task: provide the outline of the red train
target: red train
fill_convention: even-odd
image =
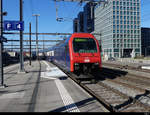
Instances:
[[[50,49],[49,54],[51,51],[53,55],[49,56],[49,59],[53,62],[66,69],[69,71],[76,73],[83,73],[85,74],[91,72],[96,69],[101,69],[101,59],[100,50],[98,42],[95,37],[91,34],[87,33],[73,33],[72,35],[62,42],[56,45]]]

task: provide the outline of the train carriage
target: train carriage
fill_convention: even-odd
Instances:
[[[72,72],[79,73],[87,73],[92,71],[93,70],[97,69],[101,69],[101,58],[99,46],[98,42],[92,34],[86,33],[73,33],[72,35],[67,38],[67,39],[60,43],[55,46],[51,49],[54,53],[52,60],[54,62],[65,69]]]

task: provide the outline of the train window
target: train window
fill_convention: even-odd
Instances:
[[[91,38],[74,38],[73,43],[73,48],[75,53],[93,53],[97,52],[97,49],[95,40]]]

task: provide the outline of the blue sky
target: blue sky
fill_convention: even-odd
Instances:
[[[57,22],[56,19],[56,13],[55,4],[53,0],[22,0],[24,1],[23,6],[23,17],[25,24],[25,28],[24,32],[29,32],[29,22],[31,22],[32,26],[32,32],[35,32],[35,17],[31,15],[36,14],[40,14],[40,16],[38,19],[39,24],[38,25],[38,32],[67,32],[72,33],[73,29],[73,24],[72,19],[76,17],[79,11],[83,10],[84,3],[83,5],[79,5],[79,3],[77,2],[57,2],[58,10],[58,17],[60,18],[64,18],[65,16],[66,21],[62,22]],[[7,11],[9,15],[5,16],[4,15],[4,20],[19,20],[19,0],[3,0],[3,11]],[[150,27],[150,0],[141,0],[141,27]],[[45,36],[40,36],[39,39],[44,39],[47,37]],[[10,38],[15,37],[17,36],[14,35],[12,36],[10,36]],[[53,38],[55,37],[56,39],[56,36],[52,36]]]
[[[34,14],[40,14],[40,16],[38,18],[38,32],[45,33],[52,33],[58,32],[66,33],[64,32],[71,33],[73,32],[72,26],[73,28],[73,23],[72,19],[76,17],[79,11],[83,10],[83,5],[80,6],[78,2],[72,3],[74,2],[59,2],[56,4],[58,7],[58,17],[61,18],[65,18],[66,21],[60,22],[56,21],[56,11],[55,4],[53,0],[22,0],[24,1],[23,6],[23,17],[25,25],[25,29],[24,32],[29,32],[29,22],[31,22],[32,26],[32,32],[34,32],[36,31],[35,27],[36,27],[35,23],[36,21],[35,16],[31,16]],[[3,0],[3,11],[7,11],[8,13],[8,15],[4,17],[4,20],[19,20],[19,0]],[[39,36],[39,39],[45,39],[49,38],[54,39],[52,38],[56,39],[60,36]],[[6,36],[10,39],[17,38],[20,36],[13,35]],[[16,44],[13,42],[9,43],[6,44]],[[24,36],[24,39],[28,38],[28,36]],[[35,36],[33,36],[32,39],[35,39]],[[47,44],[49,43],[44,43]],[[53,44],[52,42],[51,44]]]
[[[72,20],[69,18],[75,18],[77,14],[80,10],[82,10],[82,6],[78,5],[78,3],[64,2],[59,2],[57,3],[58,9],[58,17],[67,17],[67,21],[63,22],[57,22],[56,19],[56,12],[55,5],[53,1],[54,0],[24,0],[23,16],[25,23],[25,32],[28,31],[29,26],[29,22],[33,23],[32,24],[32,31],[35,32],[35,17],[32,16],[32,14],[40,14],[40,17],[38,18],[39,26],[38,24],[39,30],[38,28],[39,32],[72,32]],[[8,12],[8,15],[4,17],[4,20],[19,20],[19,0],[3,0],[3,5],[4,3],[3,10]]]

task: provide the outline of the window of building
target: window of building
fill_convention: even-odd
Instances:
[[[117,11],[117,15],[119,15],[119,11]]]
[[[114,28],[113,33],[115,33],[115,29]]]
[[[120,11],[120,15],[122,15],[122,11]]]
[[[113,11],[114,16],[115,15],[115,11]]]
[[[126,29],[126,25],[124,25],[124,29]]]
[[[115,5],[115,1],[113,1],[113,5]]]
[[[140,49],[135,49],[135,52],[140,52]]]
[[[119,33],[119,29],[118,28],[117,33]]]
[[[119,25],[117,25],[117,29],[119,29]]]
[[[117,48],[119,48],[119,44],[117,44]]]
[[[136,12],[134,12],[134,15],[136,15]]]
[[[130,39],[129,38],[127,42],[130,43]]]
[[[124,11],[124,15],[126,15],[126,11]]]
[[[122,10],[122,6],[120,6],[120,10]]]
[[[136,47],[136,44],[134,44],[134,47]]]
[[[115,29],[115,25],[113,25],[113,29]]]
[[[126,34],[124,34],[124,38],[126,38]],[[124,31],[125,31],[125,30],[124,29]]]
[[[127,45],[129,49],[130,45],[130,44]]]
[[[126,43],[126,39],[124,39],[125,44]]]
[[[117,20],[119,20],[119,16],[117,16]]]
[[[119,24],[119,20],[117,20],[117,24]]]
[[[122,2],[120,2],[120,5],[122,5]]]
[[[113,10],[115,10],[115,6],[113,6]]]
[[[126,4],[126,2],[123,2],[124,7]]]
[[[114,49],[116,46],[116,44],[113,44]]]
[[[128,38],[130,38],[130,35],[128,35]]]
[[[113,24],[115,24],[115,20],[113,20]]]
[[[126,44],[124,44],[125,49],[126,48]]]
[[[119,49],[114,49],[114,52],[119,52]]]
[[[122,20],[121,19],[120,24],[122,24]]]
[[[122,8],[125,10],[126,10],[126,7]]]
[[[119,10],[119,6],[117,6],[117,10]]]
[[[113,34],[113,38],[117,37],[115,36],[117,35]]]
[[[117,1],[117,5],[119,5],[119,1]]]

